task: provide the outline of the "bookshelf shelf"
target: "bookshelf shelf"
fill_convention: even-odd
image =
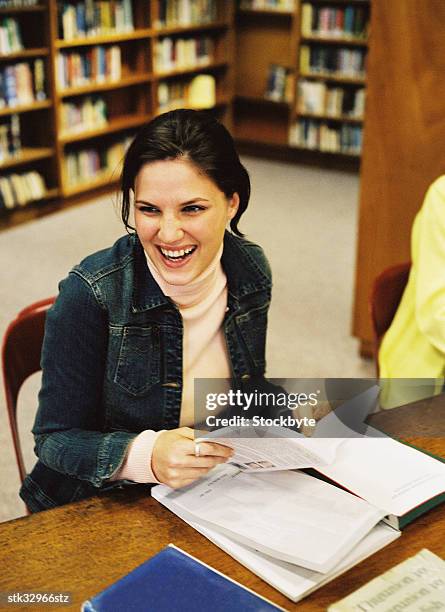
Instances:
[[[162,79],[201,72],[219,69],[227,67],[228,63],[224,61],[225,62],[212,62],[204,64],[178,69],[171,71],[166,71],[156,72],[152,75],[154,79]]]
[[[6,116],[14,114],[20,114],[40,110],[49,108],[53,105],[51,100],[45,100],[43,101],[37,101],[30,104],[13,106],[0,109],[0,116]]]
[[[146,39],[152,37],[155,30],[151,29],[140,29],[129,32],[114,33],[106,35],[65,40],[58,39],[54,42],[57,49],[61,49],[84,46],[90,46],[129,41],[134,41]]]
[[[283,100],[279,101],[272,100],[264,97],[259,96],[237,95],[236,98],[237,100],[242,102],[263,105],[270,105],[276,108],[281,108],[285,110],[289,111],[291,107],[291,102]]]
[[[119,180],[118,173],[115,177],[111,175],[111,171],[108,171],[105,176],[100,176],[94,180],[85,181],[74,186],[64,186],[63,191],[63,195],[66,197],[70,197],[81,194],[85,192],[90,191],[106,186],[116,186]]]
[[[324,114],[310,113],[302,111],[297,111],[298,117],[307,118],[317,120],[326,121],[330,121],[344,123],[350,123],[361,124],[363,121],[363,117],[356,117],[345,115],[330,115]]]
[[[347,46],[367,47],[368,43],[366,39],[361,38],[347,37],[343,36],[339,37],[332,37],[324,36],[312,35],[310,36],[305,36],[301,38],[301,42],[306,43],[310,43],[327,44]]]
[[[242,9],[239,9],[238,14],[241,15],[251,15],[274,16],[276,15],[284,17],[292,18],[294,14],[293,12],[288,10],[270,9],[251,9],[246,8]]]
[[[301,73],[300,77],[305,79],[309,79],[342,83],[348,84],[359,85],[365,86],[366,82],[365,77],[351,77],[347,76],[337,73]]]
[[[0,54],[0,61],[8,61],[12,60],[46,56],[50,53],[48,48],[30,48],[19,51],[15,52],[6,54]]]
[[[153,35],[156,37],[160,37],[172,35],[177,34],[183,34],[192,33],[197,31],[202,32],[218,30],[223,29],[229,27],[229,24],[225,21],[216,22],[205,24],[196,24],[185,26],[176,26],[157,28],[153,29]]]
[[[338,150],[332,151],[325,149],[314,148],[308,147],[298,146],[290,144],[290,148],[297,150],[304,151],[308,151],[319,154],[327,154],[333,156],[340,156],[346,158],[359,159],[361,154],[357,153],[347,152]]]
[[[0,7],[0,16],[13,14],[24,13],[43,12],[47,10],[47,7],[44,5],[31,5],[33,6],[9,7]]]
[[[52,157],[55,152],[53,148],[38,147],[34,148],[30,147],[23,147],[20,152],[20,153],[12,157],[4,159],[0,164],[0,169],[2,170],[26,164],[39,160]]]
[[[106,125],[98,129],[90,130],[86,130],[81,132],[63,133],[59,134],[58,141],[62,144],[66,144],[79,141],[96,138],[112,133],[141,126],[151,118],[151,115],[141,116],[122,116],[118,118],[110,120]]]
[[[118,81],[109,81],[102,83],[92,83],[87,85],[59,90],[57,91],[57,95],[61,98],[69,97],[92,93],[103,91],[106,91],[125,88],[131,86],[150,82],[153,78],[152,73],[142,73],[144,74],[133,75],[122,79]]]

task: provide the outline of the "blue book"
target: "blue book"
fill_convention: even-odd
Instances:
[[[283,609],[273,604],[174,546],[170,545],[97,595],[83,604],[82,612],[116,612],[120,611],[149,612],[196,612],[196,610],[210,610],[214,612],[226,612],[233,610],[248,612],[269,612]]]

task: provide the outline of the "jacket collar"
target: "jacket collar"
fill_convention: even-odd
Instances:
[[[229,292],[236,301],[248,295],[266,289],[270,289],[271,283],[266,273],[258,262],[250,252],[256,246],[248,246],[245,241],[233,235],[226,231],[224,238],[224,248],[221,262],[227,278]],[[131,239],[134,255],[134,278],[132,312],[139,312],[162,306],[172,305],[172,301],[163,293],[151,274],[148,268],[143,248],[136,234],[132,234]]]
[[[254,245],[226,231],[224,239],[224,248],[222,258],[222,265],[227,277],[229,293],[237,300],[247,295],[252,294],[265,289],[270,290],[271,286],[271,282],[260,262],[254,256],[254,249],[259,248]]]

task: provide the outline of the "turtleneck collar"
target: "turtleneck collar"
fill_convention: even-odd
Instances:
[[[161,289],[164,294],[169,297],[181,308],[188,308],[196,305],[203,301],[215,288],[224,275],[221,263],[221,258],[223,250],[223,243],[214,258],[206,269],[192,282],[186,285],[174,285],[169,283],[164,279],[156,266],[146,251],[144,251],[148,267],[154,279]]]

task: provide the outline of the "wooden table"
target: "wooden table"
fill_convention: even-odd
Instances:
[[[70,591],[74,601],[68,609],[79,609],[80,604],[155,554],[169,543],[173,543],[288,610],[320,611],[391,567],[425,547],[445,558],[445,505],[436,508],[406,527],[400,538],[296,605],[208,541],[150,497],[146,487],[135,486],[45,512],[0,524],[0,591]],[[445,439],[411,439],[410,441],[437,454],[445,454]],[[67,608],[15,607],[9,610],[25,609],[34,610]]]

